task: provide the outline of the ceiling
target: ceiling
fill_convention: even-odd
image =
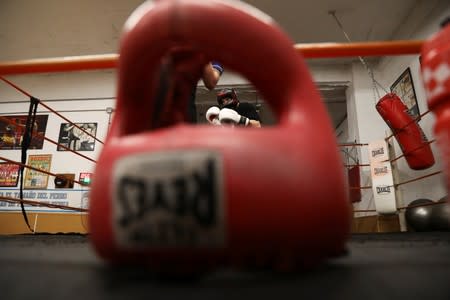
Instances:
[[[0,0],[0,60],[25,59],[33,58],[112,53],[117,52],[121,30],[125,21],[134,9],[136,9],[144,0],[64,0],[42,0],[38,1],[22,0]],[[333,10],[352,41],[390,40],[407,20],[413,10],[422,2],[437,3],[445,0],[300,0],[242,0],[271,16],[292,39],[294,43],[339,42],[347,42],[335,19],[328,13]]]
[[[352,41],[390,40],[399,28],[407,19],[416,5],[421,0],[315,0],[311,1],[293,0],[245,0],[243,1],[258,8],[272,17],[296,43],[341,42],[348,42],[330,12],[333,11]]]
[[[116,53],[121,30],[123,24],[132,11],[143,1],[139,0],[65,0],[42,0],[38,1],[20,0],[0,0],[0,60],[7,60],[112,53]],[[347,42],[343,33],[330,13],[334,11],[352,41],[389,40],[393,38],[417,6],[424,1],[437,3],[443,0],[281,0],[244,0],[272,17],[291,38],[294,43]],[[340,86],[333,90],[328,87],[321,92],[336,127],[346,115],[345,87]],[[323,60],[310,60],[307,64],[323,63]],[[350,62],[340,59],[339,64]],[[319,89],[322,83],[318,83]]]

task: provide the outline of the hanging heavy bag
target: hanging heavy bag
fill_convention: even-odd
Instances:
[[[417,122],[410,115],[406,106],[396,94],[388,93],[380,99],[376,105],[377,110],[387,124],[391,129],[401,149],[410,168],[416,170],[426,169],[434,165],[435,161],[430,145],[425,135]]]

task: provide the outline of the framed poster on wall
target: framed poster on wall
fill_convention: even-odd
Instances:
[[[414,118],[419,116],[420,114],[418,105],[415,91],[412,78],[409,66],[390,87],[391,92],[397,94],[403,102],[407,107],[410,115]]]
[[[10,115],[8,116],[2,116],[2,119],[0,121],[0,150],[8,150],[21,149],[21,145],[26,126],[28,115]],[[44,139],[39,137],[39,135],[45,136],[46,128],[48,119],[48,115],[36,115],[34,127],[34,134],[32,137],[30,144],[29,149],[42,149],[43,147]]]
[[[69,151],[63,147],[70,148],[68,149],[75,151],[94,151],[95,145],[95,140],[97,128],[97,123],[75,123],[76,127],[72,124],[68,123],[61,123],[58,141],[58,144],[65,147],[57,146],[57,151]]]
[[[47,189],[49,175],[26,167],[26,171],[24,179],[24,189]],[[46,154],[42,155],[29,155],[28,158],[27,165],[49,172],[50,170],[52,155],[50,154]]]
[[[17,187],[18,183],[19,173],[20,167],[19,165],[5,162],[1,162],[3,163],[0,163],[0,187]]]

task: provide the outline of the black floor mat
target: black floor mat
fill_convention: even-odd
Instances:
[[[307,299],[359,299],[364,300],[409,299],[450,299],[450,232],[433,232],[425,233],[353,234],[348,244],[349,250],[348,255],[328,262],[315,269],[288,275],[284,275],[265,272],[237,272],[225,270],[214,273],[196,281],[168,280],[156,278],[143,269],[133,268],[114,268],[106,265],[96,257],[90,246],[87,235],[70,234],[50,235],[26,235],[0,236],[0,294],[2,299],[117,299],[121,298],[132,299],[226,299],[280,298]]]

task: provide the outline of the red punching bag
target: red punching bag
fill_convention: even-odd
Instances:
[[[401,148],[407,162],[410,168],[416,170],[421,170],[431,167],[435,162],[431,148],[425,135],[420,127],[409,114],[406,106],[396,94],[388,93],[377,102],[376,108],[384,120],[394,133],[395,137]]]
[[[350,202],[353,203],[359,202],[362,200],[361,185],[360,171],[360,167],[359,165],[355,165],[347,169],[348,177],[349,192],[350,198]]]
[[[304,264],[315,264],[343,252],[350,230],[350,207],[344,174],[330,120],[302,57],[292,47],[293,43],[266,15],[242,3],[219,1],[180,1],[160,1],[142,6],[134,12],[127,22],[120,49],[117,107],[114,120],[94,173],[89,214],[91,239],[96,252],[109,262],[139,263],[156,272],[191,274],[230,265],[243,267],[263,265],[277,269],[293,269]],[[200,52],[210,61],[214,58],[251,81],[278,116],[278,126],[259,129],[186,125],[171,115],[156,123],[161,107],[170,107],[166,114],[176,114],[176,108],[161,102],[160,91],[162,63],[173,48],[187,46]],[[176,66],[167,81],[168,94],[173,94],[172,86],[185,86],[180,81],[191,83]]]

